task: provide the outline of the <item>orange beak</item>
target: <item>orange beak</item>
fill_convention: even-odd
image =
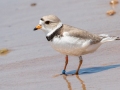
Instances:
[[[34,31],[42,28],[42,26],[41,25],[37,25],[34,29]]]

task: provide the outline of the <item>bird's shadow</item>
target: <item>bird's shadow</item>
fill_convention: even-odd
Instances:
[[[98,67],[84,68],[79,70],[79,75],[88,74],[96,73],[107,70],[115,68],[120,67],[120,64],[115,64],[117,65],[113,65],[103,66]],[[66,72],[67,75],[70,75],[75,73],[76,71],[77,70],[74,70]]]

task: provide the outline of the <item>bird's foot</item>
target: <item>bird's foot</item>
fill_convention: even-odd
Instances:
[[[64,70],[63,69],[62,74],[66,74],[66,71]]]
[[[59,75],[67,75],[65,69],[64,71],[63,69],[62,74]]]
[[[73,74],[71,75],[79,75],[79,73],[77,72]]]

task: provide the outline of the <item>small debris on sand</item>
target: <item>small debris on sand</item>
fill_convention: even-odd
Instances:
[[[110,3],[112,5],[118,4],[118,0],[111,0]]]
[[[4,49],[0,49],[0,55],[4,55],[8,53],[10,52],[8,51],[11,51],[6,48],[2,48]]]
[[[116,12],[113,10],[109,10],[109,12],[108,10],[106,14],[110,16],[114,15]]]
[[[32,3],[31,6],[36,6],[36,3]]]

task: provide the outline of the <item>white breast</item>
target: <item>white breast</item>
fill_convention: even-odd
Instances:
[[[79,38],[68,36],[64,36],[59,38],[58,37],[54,37],[53,41],[51,43],[52,47],[59,52],[67,55],[81,56],[81,55],[93,52],[100,46],[100,44],[96,44],[92,45],[90,44],[90,40],[79,39]]]

